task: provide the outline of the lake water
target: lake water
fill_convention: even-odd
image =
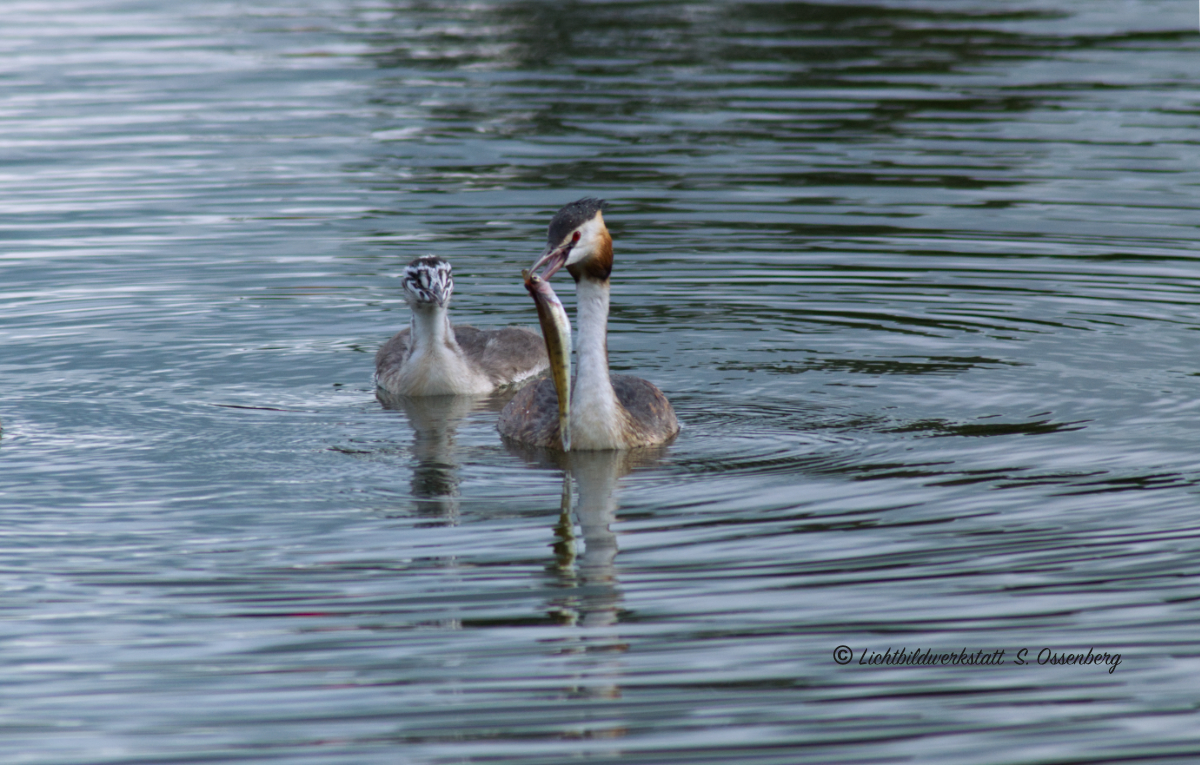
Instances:
[[[902,763],[1184,763],[1200,756],[1200,244],[1200,102],[1196,3],[1159,0],[869,0],[859,3],[431,3],[396,0],[245,2],[7,2],[0,14],[0,677],[0,758],[6,763]],[[378,401],[372,383],[374,349],[409,320],[397,277],[412,257],[436,253],[455,264],[455,320],[487,327],[537,322],[518,275],[540,251],[552,212],[584,194],[605,197],[616,246],[610,361],[657,383],[673,401],[684,428],[675,444],[650,454],[578,456],[570,466],[504,447],[494,428],[501,400]],[[870,664],[900,652],[959,656],[958,663]],[[1091,650],[1108,664],[1038,663]],[[570,279],[554,282],[573,313]]]

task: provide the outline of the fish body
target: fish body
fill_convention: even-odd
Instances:
[[[550,363],[551,377],[558,397],[559,428],[563,451],[570,451],[570,414],[571,360],[571,331],[570,322],[564,307],[549,283],[530,270],[524,270],[522,274],[526,288],[534,300]]]

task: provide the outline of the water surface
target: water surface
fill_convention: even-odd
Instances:
[[[7,680],[0,749],[8,763],[256,762],[1011,763],[1189,762],[1200,753],[1195,714],[1200,585],[1196,223],[1200,199],[1195,7],[1165,2],[574,3],[480,2],[443,9],[421,2],[155,3],[70,0],[6,5],[0,33],[4,86],[0,101],[0,587],[0,668]],[[501,400],[379,401],[371,383],[374,349],[408,321],[397,277],[414,256],[437,253],[455,264],[455,320],[486,326],[536,323],[518,274],[540,251],[546,223],[560,205],[587,194],[607,198],[617,254],[609,345],[613,368],[652,379],[673,401],[685,428],[671,447],[642,455],[579,455],[570,463],[505,447],[494,430]],[[867,666],[858,659],[890,649],[1005,652],[1002,666]],[[1118,666],[1038,665],[1041,650],[1121,654]]]

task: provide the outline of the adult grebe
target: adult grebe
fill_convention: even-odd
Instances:
[[[578,372],[569,394],[569,436],[565,440],[560,432],[559,395],[553,379],[544,379],[521,390],[502,412],[497,426],[503,437],[535,446],[574,450],[609,450],[659,445],[672,440],[679,431],[678,420],[668,400],[657,387],[643,379],[625,375],[610,375],[607,354],[607,323],[610,299],[609,279],[613,261],[612,240],[603,220],[604,201],[587,197],[562,207],[549,224],[547,248],[531,270],[546,266],[539,280],[547,280],[564,265],[576,281],[578,342],[576,347]],[[554,294],[532,274],[526,281],[541,313],[546,294]],[[560,363],[553,353],[549,362],[554,370]],[[543,331],[549,335],[548,322],[542,321]]]
[[[402,330],[381,346],[376,355],[376,384],[389,393],[408,396],[418,396],[491,393],[497,388],[527,379],[547,369],[548,361],[543,340],[535,332],[515,327],[486,331],[467,325],[451,326],[447,309],[453,292],[452,270],[449,263],[436,256],[425,256],[413,260],[405,269],[402,285],[411,313],[410,328]]]

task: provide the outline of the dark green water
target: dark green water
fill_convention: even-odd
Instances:
[[[1200,91],[1196,90],[1197,6],[1180,2],[1084,2],[644,3],[148,2],[10,2],[0,13],[0,588],[0,759],[7,763],[876,763],[1193,762],[1200,753],[1200,426],[1200,244]],[[584,194],[606,197],[616,245],[610,360],[660,385],[685,423],[680,439],[659,454],[576,460],[565,502],[563,469],[505,448],[494,431],[499,401],[379,402],[372,387],[373,350],[408,320],[397,277],[410,258],[432,252],[455,264],[455,320],[483,326],[536,323],[518,274],[540,251],[550,214]],[[858,662],[887,650],[1004,653],[1002,665],[881,667]],[[1117,667],[1038,664],[1042,652],[1121,654]]]

